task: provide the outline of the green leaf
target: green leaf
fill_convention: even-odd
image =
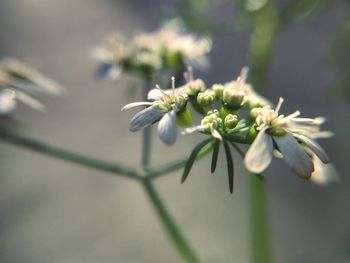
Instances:
[[[233,193],[234,177],[234,166],[232,157],[229,145],[228,144],[226,141],[223,141],[224,146],[226,155],[227,165],[228,176],[229,184],[230,193],[232,194]]]
[[[190,111],[186,108],[178,113],[177,114],[177,123],[179,127],[184,128],[190,127],[192,124],[192,115]]]
[[[210,142],[212,141],[212,138],[208,138],[210,139],[207,139],[198,144],[192,151],[188,160],[185,166],[183,174],[181,179],[181,183],[183,183],[186,179],[187,178],[192,167],[194,162],[195,162],[197,156],[202,148]]]
[[[213,144],[214,144],[213,152],[212,156],[211,169],[211,173],[214,173],[216,169],[218,157],[218,155],[220,147],[220,142],[219,140],[215,140]]]

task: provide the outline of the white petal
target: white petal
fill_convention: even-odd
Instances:
[[[327,155],[321,146],[314,141],[305,136],[301,135],[293,134],[293,136],[300,140],[302,142],[306,144],[319,158],[323,163],[329,163],[330,160],[329,159]]]
[[[300,176],[304,178],[309,178],[314,169],[313,164],[311,159],[299,145],[295,138],[290,134],[288,134],[282,137],[272,137],[276,143],[286,162],[292,170],[293,170]]]
[[[16,98],[25,104],[32,108],[36,110],[42,111],[45,110],[45,106],[40,102],[36,99],[22,92],[18,91],[16,91]]]
[[[148,126],[152,125],[152,124],[160,119],[164,113],[160,112],[157,108],[153,107],[149,107],[137,113],[132,119],[130,123],[129,130],[133,132],[137,131]]]
[[[221,141],[223,140],[221,135],[217,130],[212,127],[210,128],[211,134],[212,136],[217,139]]]
[[[17,107],[17,103],[15,97],[14,91],[7,89],[6,89],[0,92],[0,115],[8,115],[12,113]]]
[[[340,180],[337,172],[333,165],[329,163],[325,164],[315,156],[313,156],[314,165],[315,169],[310,178],[314,183],[321,185],[326,185],[333,182],[337,182]]]
[[[177,132],[176,113],[173,111],[166,113],[160,121],[158,127],[158,133],[161,140],[167,145],[173,145],[176,140],[177,136]]]
[[[151,101],[160,100],[164,95],[164,94],[161,90],[157,89],[151,89],[148,94],[147,97],[148,100],[153,100]]]
[[[200,125],[198,126],[186,128],[183,132],[182,130],[181,134],[185,135],[187,134],[191,134],[195,132],[200,131],[206,128],[208,126],[204,126]]]
[[[266,169],[270,163],[272,158],[273,146],[272,138],[267,134],[266,133],[266,128],[263,128],[258,134],[253,143],[250,147],[246,154],[244,161],[246,168],[250,171],[254,173],[260,173]]]
[[[154,103],[150,102],[132,102],[134,103],[130,103],[124,106],[121,110],[122,111],[126,110],[139,106],[150,106]]]

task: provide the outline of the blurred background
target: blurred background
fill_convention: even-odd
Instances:
[[[140,161],[141,133],[129,133],[128,124],[133,112],[119,112],[124,104],[141,99],[141,92],[134,77],[126,76],[116,83],[105,80],[98,81],[92,77],[97,64],[88,56],[91,49],[113,30],[131,37],[135,32],[155,30],[162,21],[175,17],[182,17],[190,31],[212,36],[215,41],[210,55],[211,67],[207,72],[194,72],[208,83],[225,82],[236,77],[242,66],[249,64],[249,44],[251,33],[251,6],[265,4],[263,0],[236,1],[152,0],[148,1],[136,0],[123,1],[101,0],[52,1],[46,0],[0,0],[0,55],[14,57],[36,68],[64,86],[68,91],[62,98],[44,101],[48,108],[46,113],[38,113],[22,105],[13,120],[0,120],[21,133],[54,145],[107,160],[121,162],[137,167]],[[300,109],[305,117],[325,116],[328,120],[324,128],[335,132],[335,138],[321,141],[336,166],[341,178],[340,183],[322,187],[301,180],[291,173],[282,161],[275,160],[266,173],[268,178],[270,223],[274,262],[292,263],[309,263],[350,262],[350,194],[348,170],[350,140],[347,135],[350,128],[350,6],[348,1],[281,1],[277,3],[282,7],[298,2],[299,13],[288,26],[284,27],[276,39],[268,72],[269,87],[266,95],[272,101],[284,96],[283,112],[288,113]],[[76,263],[101,262],[179,262],[180,258],[175,253],[141,188],[137,182],[77,166],[24,150],[0,141],[0,262]],[[203,262],[249,262],[247,176],[239,156],[235,154],[236,173],[234,194],[230,196],[227,185],[226,164],[222,154],[214,177],[209,175],[210,157],[198,162],[186,183],[180,184],[181,171],[156,179],[156,186],[172,214]],[[188,155],[199,140],[198,136],[181,136],[174,147],[169,148],[154,138],[152,164],[162,164]]]

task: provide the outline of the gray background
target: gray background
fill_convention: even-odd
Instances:
[[[61,98],[44,100],[49,110],[45,113],[34,112],[23,105],[10,125],[16,127],[20,133],[72,150],[108,160],[115,160],[135,166],[139,163],[141,136],[128,132],[128,124],[133,112],[119,112],[122,105],[140,98],[141,93],[129,87],[137,81],[127,76],[117,84],[94,80],[92,76],[95,64],[88,55],[91,48],[110,32],[116,30],[130,36],[137,31],[155,29],[165,5],[159,1],[104,1],[82,0],[71,1],[27,0],[0,0],[0,55],[15,57],[32,65],[65,86],[68,92]],[[140,186],[136,182],[83,168],[36,154],[0,142],[0,262],[48,262],[52,263],[107,262],[179,262]],[[286,99],[282,110],[287,113],[300,108],[304,116],[327,116],[326,128],[335,131],[336,138],[321,142],[333,160],[341,176],[341,182],[327,187],[319,187],[299,179],[290,172],[282,161],[275,160],[268,171],[269,204],[274,262],[290,263],[295,262],[350,262],[350,237],[349,180],[347,164],[349,160],[349,103],[332,84],[336,77],[325,56],[338,30],[349,18],[348,5],[341,4],[323,14],[291,27],[280,35],[276,43],[269,75],[270,79],[269,98],[275,102],[280,95]],[[239,156],[235,156],[236,166],[235,193],[231,196],[228,191],[225,163],[221,157],[215,176],[209,175],[209,158],[205,159],[195,166],[188,181],[180,186],[180,171],[156,180],[156,185],[168,207],[204,262],[249,262],[246,174],[241,164]],[[228,81],[236,76],[242,66],[247,64],[249,32],[233,30],[216,38],[211,56],[212,67],[209,74],[201,74],[208,83]],[[160,164],[187,155],[201,138],[190,136],[180,138],[174,147],[168,148],[155,139],[152,164]]]

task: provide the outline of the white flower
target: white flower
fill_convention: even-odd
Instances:
[[[187,95],[184,89],[175,89],[175,80],[172,76],[172,89],[169,91],[162,91],[158,85],[148,93],[148,98],[152,102],[137,102],[131,103],[123,107],[122,110],[129,109],[138,106],[150,106],[137,113],[132,119],[130,123],[130,131],[134,132],[151,125],[159,120],[158,129],[158,133],[161,140],[167,145],[172,145],[176,141],[177,135],[177,130],[176,113],[181,110],[186,106],[187,99]]]
[[[314,165],[312,160],[303,147],[305,147],[310,150],[324,163],[329,163],[328,157],[324,151],[313,139],[320,137],[320,124],[322,123],[319,118],[314,119],[296,118],[301,113],[297,111],[287,116],[281,115],[278,112],[283,102],[281,97],[274,111],[268,106],[258,109],[258,115],[256,119],[258,134],[253,143],[250,147],[246,155],[244,162],[248,170],[255,173],[260,173],[267,168],[271,161],[273,152],[274,144],[292,170],[293,170],[300,176],[304,178],[309,178],[314,170]]]
[[[195,132],[200,132],[209,133],[215,138],[221,141],[223,140],[222,136],[218,130],[221,126],[222,124],[222,120],[218,111],[214,110],[215,111],[209,111],[207,115],[202,120],[200,125],[194,127],[188,128],[187,128],[181,133],[184,134],[191,134]]]

